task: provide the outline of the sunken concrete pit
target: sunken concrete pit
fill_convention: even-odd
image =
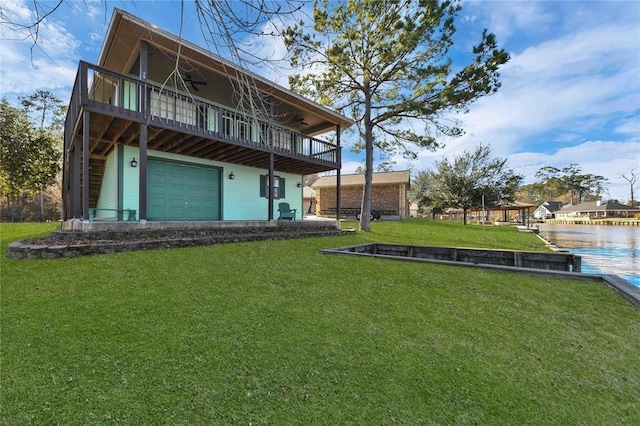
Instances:
[[[568,253],[553,253],[464,248],[431,246],[412,246],[376,243],[333,249],[323,250],[322,253],[343,254],[360,254],[379,257],[387,257],[402,260],[409,260],[424,261],[431,260],[449,262],[454,264],[465,263],[470,264],[495,265],[512,267],[574,272],[580,272],[581,264],[581,257]]]
[[[430,246],[414,246],[372,243],[362,245],[320,250],[325,254],[363,256],[405,261],[430,263],[488,269],[544,277],[602,282],[636,306],[640,308],[640,287],[635,286],[617,275],[605,274],[591,274],[581,273],[581,257],[573,254],[562,252],[551,253],[446,247]]]

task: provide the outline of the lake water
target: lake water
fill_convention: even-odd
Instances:
[[[640,286],[640,227],[620,226],[559,225],[539,224],[540,234],[544,238],[559,247],[567,250],[582,257],[582,272],[589,273],[596,273],[615,274],[635,285]]]

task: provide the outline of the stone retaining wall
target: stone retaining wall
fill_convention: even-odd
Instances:
[[[248,226],[232,226],[183,229],[153,229],[107,230],[87,232],[69,231],[55,231],[48,237],[9,243],[7,257],[15,259],[43,259],[64,258],[99,254],[197,246],[236,242],[291,239],[311,237],[344,235],[349,232],[338,229],[332,222],[327,224],[277,226],[252,224]]]

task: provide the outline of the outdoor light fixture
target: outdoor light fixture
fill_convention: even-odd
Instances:
[[[229,179],[231,180],[235,179],[235,176],[233,172],[232,171],[229,175]]]
[[[138,164],[138,163],[135,158],[134,156],[130,164],[132,168],[136,168]]]
[[[303,185],[299,182],[297,184],[298,189],[299,188]]]

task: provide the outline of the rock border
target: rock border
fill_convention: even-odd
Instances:
[[[8,245],[7,257],[13,259],[45,259],[68,258],[90,255],[137,251],[212,245],[217,244],[254,241],[296,239],[301,238],[344,235],[351,233],[334,227],[316,228],[307,227],[306,229],[292,228],[286,230],[246,228],[233,231],[219,232],[204,231],[184,232],[177,230],[169,230],[165,232],[141,232],[122,234],[54,232],[48,237],[13,242]]]

